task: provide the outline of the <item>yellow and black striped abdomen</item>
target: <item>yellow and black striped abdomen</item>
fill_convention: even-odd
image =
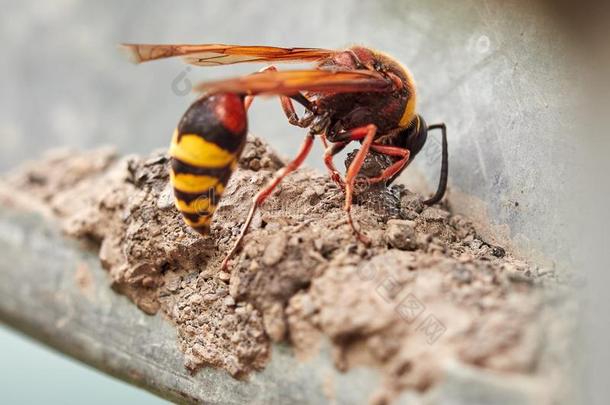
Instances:
[[[182,118],[173,136],[169,152],[171,159],[170,180],[173,187],[176,207],[181,212],[186,223],[202,234],[208,234],[211,219],[231,175],[237,166],[237,162],[245,144],[247,133],[247,120],[242,96],[228,93],[203,97],[192,104]]]

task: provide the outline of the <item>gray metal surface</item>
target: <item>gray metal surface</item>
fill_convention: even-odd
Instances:
[[[175,123],[194,97],[186,92],[195,81],[251,71],[259,66],[239,66],[220,69],[189,69],[176,60],[135,67],[126,63],[114,46],[121,41],[158,42],[217,42],[295,46],[343,47],[354,42],[374,47],[394,55],[412,70],[419,86],[419,109],[429,122],[446,121],[449,130],[451,203],[456,210],[485,217],[512,240],[523,253],[565,265],[579,258],[579,234],[574,231],[576,201],[569,196],[578,184],[571,169],[581,145],[591,145],[587,133],[580,131],[572,113],[579,96],[573,93],[576,66],[565,34],[540,3],[521,1],[386,0],[371,2],[342,0],[295,2],[191,1],[173,2],[124,1],[92,2],[63,0],[49,3],[0,0],[0,37],[3,43],[3,56],[0,60],[0,169],[5,170],[56,145],[90,147],[105,143],[116,145],[124,152],[145,152],[167,144]],[[140,354],[122,350],[114,358],[85,333],[49,344],[102,368],[95,358],[107,359],[113,367],[104,369],[136,383],[151,385],[148,379],[160,371],[151,366],[147,375],[129,373],[129,364],[136,355],[141,361],[159,356],[169,362],[169,370],[180,370],[178,358],[171,328],[160,319],[145,317],[123,298],[113,298],[111,291],[95,290],[108,305],[100,315],[106,330],[118,345],[133,341],[135,334],[147,334],[154,344],[142,346]],[[17,312],[4,314],[13,324],[48,342],[50,331],[38,329],[45,316],[60,322],[66,314],[54,313],[43,304],[55,288],[70,282],[58,273],[76,251],[61,248],[45,260],[57,270],[32,273],[36,277],[48,277],[49,291],[13,290],[16,279],[2,280],[3,294],[18,292],[39,301],[40,318],[19,321]],[[286,124],[275,100],[257,100],[252,110],[250,129],[271,141],[284,155],[295,153],[303,132]],[[207,371],[193,379],[178,372],[173,390],[208,392],[210,401],[219,399],[221,388],[206,382]],[[438,176],[438,150],[432,141],[415,164],[432,184]],[[23,251],[8,249],[5,254],[31,268],[38,267],[33,258],[19,256]],[[255,385],[238,385],[228,380],[223,388],[256,394]],[[127,314],[133,325],[117,324],[116,310]],[[262,374],[266,385],[279,375],[271,368]],[[322,167],[319,154],[307,160],[310,165]],[[103,274],[96,274],[98,287],[103,281]],[[94,269],[94,258],[83,258]],[[84,324],[83,331],[96,325]]]

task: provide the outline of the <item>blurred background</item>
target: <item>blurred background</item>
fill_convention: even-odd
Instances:
[[[119,42],[212,43],[340,48],[356,43],[377,48],[394,56],[412,70],[419,88],[419,110],[429,123],[444,121],[448,125],[451,161],[449,198],[454,210],[474,216],[494,235],[528,257],[552,267],[581,269],[589,280],[584,291],[590,311],[583,315],[580,360],[591,360],[584,370],[574,367],[575,382],[587,388],[589,403],[606,398],[610,359],[605,343],[609,337],[605,286],[609,283],[603,254],[607,245],[605,198],[607,194],[605,132],[608,57],[606,11],[598,2],[566,2],[411,0],[350,1],[346,0],[294,2],[280,1],[124,1],[89,2],[74,0],[46,2],[0,0],[0,35],[4,55],[0,60],[0,171],[7,170],[54,147],[90,148],[110,144],[125,153],[147,153],[156,148],[166,148],[179,117],[196,97],[188,91],[196,81],[252,72],[261,66],[247,65],[208,69],[189,67],[172,60],[137,66],[128,64],[116,47]],[[7,330],[0,327],[0,401],[9,403],[80,402],[84,398],[95,403],[135,401],[153,403],[161,400],[58,356]],[[273,144],[284,156],[295,154],[304,132],[287,124],[276,100],[256,99],[250,118],[250,130]],[[438,140],[433,138],[404,180],[409,182],[420,174],[434,185],[439,169]],[[321,169],[320,146],[306,163]]]

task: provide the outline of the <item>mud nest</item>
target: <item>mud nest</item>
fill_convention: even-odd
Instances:
[[[535,267],[482,239],[469,219],[452,213],[447,206],[425,207],[420,196],[400,186],[360,189],[353,215],[373,243],[369,248],[355,242],[342,209],[344,195],[327,176],[305,168],[288,177],[261,208],[229,272],[220,272],[220,263],[236,237],[245,218],[252,197],[284,163],[261,139],[250,138],[238,169],[231,180],[214,218],[211,235],[203,238],[186,226],[174,207],[168,180],[168,157],[161,151],[146,157],[121,157],[107,148],[88,152],[56,151],[15,171],[2,180],[4,202],[33,208],[58,221],[66,234],[85,241],[96,250],[115,290],[127,296],[147,314],[163,313],[175,326],[187,368],[194,372],[204,365],[222,368],[240,379],[269,362],[271,342],[288,341],[299,358],[315,355],[322,341],[330,341],[336,366],[343,370],[363,364],[379,368],[383,377],[378,398],[389,398],[404,389],[426,390],[442,378],[445,363],[451,360],[499,371],[527,374],[539,372],[540,350],[549,329],[541,286],[557,283],[556,272]],[[373,175],[386,163],[378,156],[368,160],[362,173]]]

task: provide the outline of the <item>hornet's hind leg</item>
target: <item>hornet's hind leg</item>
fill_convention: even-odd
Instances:
[[[271,182],[253,198],[252,205],[247,217],[243,225],[239,236],[232,248],[224,259],[221,267],[223,270],[227,269],[229,261],[236,253],[248,230],[252,220],[258,208],[281,182],[283,178],[297,169],[303,162],[310,152],[313,144],[314,137],[310,132],[305,139],[296,157],[282,169],[278,170]],[[279,96],[282,108],[290,124],[304,128],[309,126],[315,116],[311,113],[312,105],[302,94],[299,93],[292,97],[303,105],[307,111],[306,115],[300,118],[298,117],[291,98],[283,95]],[[254,99],[254,95],[247,95],[244,99],[244,106],[247,111],[250,107]],[[272,65],[259,70],[260,72],[267,71],[277,71],[276,67]]]
[[[296,157],[284,167],[277,171],[273,179],[253,198],[252,205],[245,222],[242,227],[240,234],[238,238],[222,263],[222,269],[227,269],[229,260],[234,256],[247,232],[253,218],[258,208],[280,183],[286,176],[296,170],[303,162],[310,152],[314,141],[314,137],[310,132],[306,137]]]

